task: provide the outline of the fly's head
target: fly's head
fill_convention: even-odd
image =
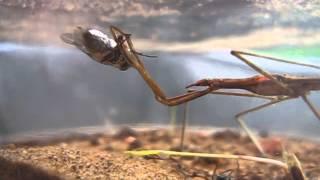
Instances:
[[[115,35],[112,31],[114,39],[110,38],[105,34],[99,30],[88,28],[77,27],[72,33],[65,33],[61,35],[61,38],[64,42],[75,46],[82,51],[92,58],[93,60],[103,64],[112,66],[120,70],[124,71],[128,69],[131,65],[127,62],[127,58],[123,54],[120,48],[124,48],[129,49],[125,45],[125,37],[120,34]]]

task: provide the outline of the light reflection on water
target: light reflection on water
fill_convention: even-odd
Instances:
[[[0,52],[12,52],[27,51],[38,51],[52,53],[66,52],[69,51],[65,48],[60,48],[53,46],[37,46],[24,44],[20,44],[8,42],[3,42],[5,43],[0,43]]]

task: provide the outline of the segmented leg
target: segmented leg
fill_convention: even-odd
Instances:
[[[184,150],[184,146],[185,132],[186,127],[188,118],[189,105],[188,101],[187,103],[184,103],[183,116],[182,123],[181,132],[180,147],[180,151],[183,151]]]
[[[214,91],[210,92],[210,94],[225,95],[237,96],[242,97],[251,97],[264,99],[269,100],[276,100],[277,98],[277,96],[265,96],[257,94],[251,93],[243,93],[233,92],[217,91]],[[197,90],[191,89],[189,89],[188,92],[193,92]]]
[[[307,97],[306,95],[303,95],[301,96],[304,101],[308,106],[314,114],[318,119],[319,121],[320,119],[320,113],[319,112],[312,103]]]
[[[234,53],[246,55],[256,57],[262,58],[274,61],[279,62],[290,64],[298,65],[312,68],[319,69],[320,69],[320,66],[312,65],[313,64],[300,63],[286,60],[278,58],[271,57],[262,55],[258,55],[258,54],[251,53],[240,51],[236,51],[233,50],[232,49],[231,54]]]
[[[237,58],[245,63],[253,69],[259,73],[267,77],[276,84],[278,85],[287,91],[293,93],[291,89],[287,87],[287,85],[278,80],[268,72],[262,69],[244,57],[242,56],[243,52],[237,51],[231,51],[231,54],[237,57]],[[250,55],[247,53],[243,55]]]
[[[257,111],[264,108],[272,105],[286,100],[291,99],[291,97],[285,97],[280,99],[274,100],[272,100],[272,101],[258,106],[247,110],[242,112],[238,113],[235,117],[237,121],[240,125],[243,130],[244,128],[244,130],[255,145],[258,149],[261,152],[259,153],[265,154],[265,153],[258,139],[254,134],[248,127],[244,121],[241,117],[249,113]]]
[[[123,48],[120,48],[122,53],[126,56],[129,62],[132,66],[136,68],[138,66],[144,69],[144,65],[136,53],[132,53],[135,52],[137,52],[136,51],[131,40],[130,35],[125,33],[121,30],[118,28],[114,26],[112,26],[111,25],[110,30],[115,40],[117,40],[119,36],[123,36],[125,37],[125,41],[121,42],[120,46]]]
[[[269,60],[275,61],[283,63],[291,64],[296,65],[313,68],[316,69],[320,69],[320,66],[312,65],[313,64],[300,63],[286,60],[278,58],[271,57],[267,56],[260,55],[252,53],[245,52],[232,50],[231,53],[233,55],[245,63],[259,73],[267,77],[275,83],[279,85],[281,87],[285,89],[290,93],[294,93],[292,92],[294,91],[287,87],[287,85],[278,80],[274,77],[268,72],[262,69],[244,57],[242,56],[244,55],[262,58]]]
[[[269,100],[275,100],[276,98],[277,97],[269,96],[265,96],[252,93],[243,93],[229,92],[217,91],[213,91],[209,94],[225,95],[239,96],[242,97],[251,97],[264,99]]]
[[[261,154],[265,154],[265,153],[261,145],[258,140],[258,139],[241,118],[243,116],[251,112],[257,111],[264,108],[269,106],[280,102],[286,100],[291,99],[291,97],[286,97],[279,99],[277,97],[273,97],[265,96],[249,93],[238,93],[218,91],[214,91],[210,93],[212,94],[225,95],[230,95],[244,97],[252,97],[264,99],[271,100],[271,101],[253,108],[247,110],[242,112],[238,113],[235,117],[237,121],[240,125],[241,127],[246,133],[255,145]]]
[[[113,26],[112,25],[111,30],[112,34],[115,39],[118,39],[118,37],[122,36],[126,37],[124,42],[118,44],[121,52],[125,57],[128,61],[130,65],[136,69],[153,92],[157,101],[161,102],[161,103],[169,106],[173,106],[177,105],[182,104],[210,93],[213,89],[212,87],[208,87],[207,89],[199,91],[194,92],[190,92],[182,95],[170,98],[167,97],[160,87],[152,78],[150,74],[145,68],[142,62],[137,54],[135,53],[136,51],[133,46],[133,44],[129,35],[124,33],[119,29]]]

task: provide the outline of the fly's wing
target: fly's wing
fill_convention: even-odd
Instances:
[[[69,33],[64,33],[60,35],[61,40],[68,44],[75,45],[74,39],[73,38],[73,34]]]
[[[118,48],[117,41],[108,37],[108,36],[99,30],[90,28],[86,29],[78,27],[71,33],[65,33],[60,36],[61,40],[68,44],[70,44],[76,47],[89,56],[93,60],[102,64],[112,66],[119,69],[123,71],[128,69],[130,66],[129,62],[126,59],[121,53]],[[122,33],[113,36],[118,38]],[[128,48],[126,46],[125,51],[128,51]]]

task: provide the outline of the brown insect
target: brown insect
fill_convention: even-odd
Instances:
[[[286,76],[286,75],[271,74],[255,65],[244,57],[244,55],[259,57],[275,61],[299,65],[319,69],[320,67],[313,65],[288,61],[280,59],[263,56],[255,54],[237,51],[231,51],[231,54],[235,56],[261,74],[253,77],[240,79],[204,79],[186,87],[188,88],[194,86],[206,86],[205,90],[190,90],[190,92],[174,97],[168,98],[157,83],[153,79],[140,60],[139,55],[146,56],[138,52],[134,49],[130,34],[125,33],[116,27],[111,26],[110,29],[113,39],[109,37],[100,31],[95,29],[86,29],[79,27],[75,29],[73,33],[66,33],[61,35],[61,39],[67,43],[75,46],[96,61],[103,64],[112,66],[124,72],[131,67],[135,68],[153,92],[157,101],[168,106],[173,106],[185,103],[210,93],[214,94],[242,96],[261,98],[270,100],[271,101],[240,113],[235,116],[237,120],[255,144],[261,153],[264,153],[263,149],[254,134],[248,128],[241,118],[244,115],[283,101],[299,97],[303,99],[320,121],[320,115],[307,97],[308,93],[313,90],[320,90],[320,78],[313,78]],[[240,89],[249,91],[252,93],[236,93],[216,91],[221,89]]]
[[[131,40],[131,35],[123,32],[118,28],[114,26],[110,26],[110,30],[114,39],[110,38],[105,34],[98,30],[94,29],[85,29],[81,27],[76,28],[73,33],[66,33],[61,35],[62,40],[67,43],[75,46],[79,49],[85,53],[94,60],[100,63],[112,66],[120,70],[124,71],[131,67],[135,68],[145,81],[153,92],[155,96],[156,100],[166,105],[171,106],[178,105],[205,95],[212,91],[211,86],[204,90],[190,92],[174,97],[168,98],[160,87],[152,78],[149,72],[145,68],[142,62],[138,56],[144,54],[139,53],[134,49],[133,44]]]
[[[251,132],[245,123],[242,118],[246,114],[257,111],[277,103],[295,98],[301,97],[314,114],[320,121],[320,114],[312,103],[307,97],[310,91],[315,91],[320,90],[320,77],[304,77],[284,75],[276,74],[272,74],[262,69],[244,57],[244,55],[258,57],[275,61],[303,66],[318,69],[320,69],[320,67],[318,66],[308,64],[293,62],[281,59],[258,55],[256,54],[238,51],[231,51],[231,54],[236,57],[261,74],[249,78],[233,79],[202,79],[193,84],[187,86],[187,88],[195,86],[207,86],[215,90],[210,93],[213,94],[252,97],[261,98],[269,100],[269,102],[239,113],[235,117],[237,121],[249,136],[260,152],[264,154],[264,151],[256,136]],[[237,89],[249,91],[251,93],[239,93],[216,91],[222,89]]]

